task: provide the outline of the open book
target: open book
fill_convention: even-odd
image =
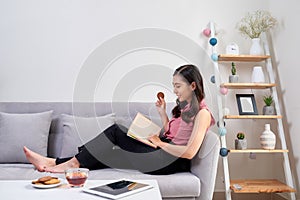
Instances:
[[[148,140],[149,137],[156,134],[159,135],[161,128],[156,124],[142,114],[138,112],[136,116],[130,126],[128,130],[127,135],[132,138],[144,143],[155,148],[158,147],[152,143]]]

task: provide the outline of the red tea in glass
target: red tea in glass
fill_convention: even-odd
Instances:
[[[65,175],[68,182],[71,187],[82,187],[84,184],[88,176],[88,169],[80,168],[75,168],[73,169],[69,169],[65,171]]]

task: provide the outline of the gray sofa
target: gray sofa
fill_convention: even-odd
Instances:
[[[218,137],[213,131],[208,131],[199,152],[192,161],[191,173],[180,173],[169,175],[148,175],[132,170],[106,169],[90,171],[89,179],[117,179],[121,178],[140,179],[157,179],[163,199],[196,199],[207,200],[212,199],[214,189],[217,170],[218,157],[220,146]],[[46,111],[53,110],[48,140],[48,157],[57,157],[61,156],[64,132],[63,125],[61,119],[62,114],[66,114],[85,117],[94,117],[112,113],[116,113],[116,122],[128,127],[131,121],[137,112],[141,112],[148,116],[159,124],[159,119],[154,103],[141,103],[137,102],[131,103],[119,102],[81,103],[59,102],[34,102],[30,103],[26,102],[2,102],[0,105],[0,112],[11,113],[36,113]],[[18,179],[27,180],[31,180],[43,175],[43,173],[37,171],[31,164],[21,163],[0,163],[0,180],[14,180]],[[174,105],[169,103],[167,107],[168,114]],[[60,176],[63,177],[62,173]]]

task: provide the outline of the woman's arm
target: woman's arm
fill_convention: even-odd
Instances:
[[[157,110],[161,118],[162,123],[165,131],[166,130],[168,129],[168,125],[169,119],[166,113],[166,103],[164,99],[160,97],[159,101],[158,99],[156,103]]]
[[[211,121],[211,116],[209,111],[205,109],[201,109],[195,117],[194,125],[192,133],[187,145],[186,146],[180,145],[176,145],[163,142],[156,136],[151,137],[149,138],[151,142],[158,146],[165,151],[177,157],[187,158],[188,159],[192,159],[197,153],[203,141],[206,132],[210,125]]]

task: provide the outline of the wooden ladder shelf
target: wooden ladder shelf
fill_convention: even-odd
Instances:
[[[220,92],[218,92],[216,100],[218,105],[218,122],[221,145],[220,153],[222,157],[224,177],[225,193],[226,200],[231,200],[231,192],[240,193],[267,193],[276,192],[274,193],[288,192],[291,200],[296,200],[296,199],[292,174],[290,166],[287,147],[281,113],[279,105],[279,100],[276,88],[275,77],[271,60],[270,52],[266,35],[267,34],[263,33],[261,39],[264,49],[265,55],[233,55],[219,54],[215,60],[216,49],[215,45],[211,45],[212,53],[211,57],[213,61],[215,77],[214,82],[218,91],[220,91],[224,88],[231,89],[261,90],[268,89],[271,93],[274,100],[275,108],[277,115],[245,115],[225,114],[224,95]],[[248,149],[242,150],[228,149],[226,143],[226,134],[227,132],[225,126],[226,124],[224,120],[230,120],[228,119],[245,120],[277,120],[277,137],[281,146],[279,149],[270,150],[258,149]],[[283,166],[285,178],[285,184],[275,179],[237,180],[230,180],[228,153],[240,154],[247,153],[265,153],[269,154],[276,153],[281,153],[283,156]],[[219,68],[219,63],[224,63],[221,65],[230,65],[225,62],[255,62],[264,65],[268,74],[268,83],[221,83],[222,79]],[[215,38],[215,30],[214,23],[210,21],[211,38]]]

